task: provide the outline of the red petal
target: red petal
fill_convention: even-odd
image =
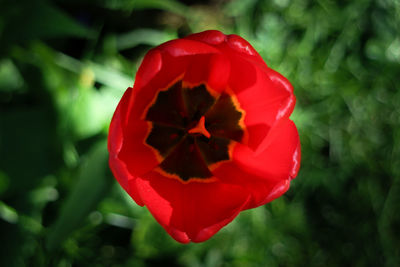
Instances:
[[[230,62],[226,56],[222,54],[214,54],[211,58],[207,83],[213,89],[219,92],[220,92],[226,88],[230,75]]]
[[[137,72],[135,79],[135,87],[138,88],[142,88],[152,80],[161,69],[163,64],[161,53],[156,49],[151,49],[145,56]]]
[[[186,37],[184,39],[199,41],[217,47],[221,52],[226,53],[228,57],[235,56],[240,56],[245,58],[249,61],[263,68],[267,66],[266,65],[262,58],[252,46],[244,39],[237,35],[226,35],[219,31],[215,30],[209,30],[202,32],[193,34]]]
[[[270,79],[276,88],[278,88],[282,90],[285,90],[289,95],[289,97],[284,100],[281,104],[279,111],[277,115],[277,119],[284,118],[288,118],[293,111],[295,104],[296,100],[293,94],[293,88],[290,82],[283,76],[279,73],[269,68],[265,70],[267,72]]]
[[[146,145],[144,140],[148,137],[149,127],[148,123],[142,120],[135,120],[131,119],[129,122],[129,126],[126,127],[124,135],[130,137],[124,139],[124,143],[122,148],[118,156],[120,160],[121,160],[126,164],[128,169],[132,175],[139,176],[151,170],[159,164],[159,162],[153,149]]]
[[[185,56],[203,54],[212,53],[216,53],[220,52],[214,47],[205,43],[187,39],[175,39],[177,40],[172,40],[163,44],[156,48],[171,54],[173,57]]]
[[[135,177],[131,175],[127,168],[125,163],[121,161],[116,157],[111,157],[110,155],[109,161],[109,165],[114,176],[123,189],[125,190],[138,205],[143,206],[144,204],[140,196],[135,183]]]
[[[209,66],[211,55],[198,55],[196,56],[191,56],[189,62],[188,66],[185,71],[185,74],[183,80],[187,83],[191,85],[198,85],[198,84],[206,82],[208,75],[209,71],[207,67]]]
[[[126,114],[126,106],[129,101],[132,92],[132,88],[128,88],[124,94],[124,95],[117,107],[112,119],[110,126],[108,140],[108,149],[110,154],[109,159],[109,164],[112,171],[114,175],[119,183],[128,193],[135,201],[138,205],[143,206],[143,203],[137,191],[136,186],[132,186],[131,181],[135,178],[129,172],[126,167],[125,163],[119,160],[118,155],[121,149],[123,142],[123,122],[125,119],[124,115]]]
[[[126,112],[127,112],[126,106],[130,99],[132,94],[132,89],[130,86],[124,93],[124,94],[117,106],[117,107],[110,124],[108,140],[108,149],[111,155],[117,155],[121,148],[123,141],[123,130]]]
[[[301,145],[300,140],[299,138],[298,143],[296,149],[293,155],[293,161],[294,163],[291,170],[290,175],[292,178],[292,179],[296,178],[300,167],[301,157]]]
[[[227,36],[227,41],[228,45],[232,48],[237,52],[246,54],[251,56],[255,56],[258,55],[258,54],[254,48],[245,40],[239,36],[237,35],[232,34]]]
[[[188,84],[193,86],[197,85],[201,83],[206,83],[210,88],[219,93],[226,89],[227,84],[230,74],[230,62],[228,58],[224,55],[220,53],[215,53],[215,54],[195,56],[191,56],[184,78],[184,82]]]
[[[227,162],[222,164],[216,168],[213,172],[214,175],[223,182],[232,184],[241,185],[243,192],[247,192],[250,197],[249,201],[243,209],[254,208],[265,204],[277,198],[287,191],[291,182],[289,178],[281,180],[275,179],[268,179],[268,177],[263,177],[256,174],[252,174],[241,168],[233,162]]]
[[[280,132],[264,152],[258,154],[244,145],[240,144],[236,144],[233,151],[233,161],[224,163],[217,167],[212,173],[224,183],[229,183],[241,185],[249,191],[252,197],[246,208],[250,208],[259,206],[271,201],[286,192],[289,187],[290,181],[297,175],[300,159],[300,145],[297,130],[292,121],[287,120]]]
[[[138,109],[137,99],[132,92],[132,88],[129,88],[122,98],[114,115],[110,128],[109,140],[110,154],[112,154],[124,163],[131,175],[138,176],[149,171],[159,164],[159,163],[153,150],[145,144],[145,140],[148,134],[149,126],[147,122],[141,119],[139,115],[132,112]],[[140,114],[144,111],[138,113]]]
[[[187,68],[188,61],[188,57],[180,57],[176,58],[166,53],[160,53],[162,63],[160,63],[162,66],[160,70],[154,75],[148,75],[154,78],[149,80],[147,79],[143,79],[139,77],[141,73],[138,72],[136,79],[139,79],[139,81],[147,81],[146,83],[142,82],[136,83],[135,81],[134,92],[135,97],[134,102],[130,111],[132,116],[136,119],[142,117],[145,110],[160,90],[164,90],[173,85],[179,77],[182,77],[184,73]],[[145,72],[145,69],[142,70]],[[173,66],[172,68],[169,66]],[[153,70],[149,70],[150,72]]]
[[[267,68],[265,70],[268,76],[273,84],[273,86],[287,92],[289,96],[283,99],[279,104],[278,108],[278,112],[276,113],[275,122],[271,125],[271,129],[259,145],[257,146],[256,153],[259,153],[265,149],[270,143],[276,134],[279,134],[280,124],[284,123],[285,120],[289,118],[290,114],[292,113],[296,102],[296,98],[293,94],[293,88],[289,81],[284,77],[282,75],[271,69]]]
[[[268,133],[270,128],[275,124],[283,107],[288,113],[291,106],[284,106],[288,99],[294,98],[292,94],[283,88],[281,84],[276,82],[275,76],[273,76],[274,80],[270,79],[269,73],[240,57],[231,58],[232,63],[231,68],[231,74],[229,84],[236,95],[241,107],[246,113],[244,120],[245,125],[249,128],[249,138],[248,145],[254,150],[263,142]],[[255,127],[259,129],[263,128],[262,131],[250,129]],[[291,101],[291,105],[295,103]]]
[[[294,167],[298,165],[300,155],[299,150],[299,137],[295,124],[290,120],[286,120],[282,125],[268,147],[264,151],[257,153],[245,146],[240,144],[236,145],[233,152],[233,160],[243,169],[250,173],[253,173],[259,176],[268,178],[269,179],[281,179],[294,178],[297,173],[292,171]]]
[[[244,39],[237,35],[232,34],[227,36],[227,42],[223,45],[220,46],[220,49],[225,51],[231,55],[231,57],[240,57],[247,60],[249,62],[253,65],[254,65],[262,69],[267,68],[267,64],[265,63],[263,59],[251,45]]]
[[[186,37],[184,38],[187,39],[194,40],[206,43],[212,45],[216,45],[220,44],[225,41],[226,41],[226,35],[219,31],[215,30],[209,30],[202,32],[193,34]]]
[[[145,178],[137,180],[138,187],[145,204],[156,219],[170,234],[173,238],[182,243],[186,243],[190,240],[194,242],[201,242],[208,239],[224,226],[234,219],[238,214],[247,204],[249,198],[247,192],[242,190],[241,186],[220,183],[218,182],[210,183],[192,182],[185,184],[173,179],[164,177],[157,172],[150,172]]]

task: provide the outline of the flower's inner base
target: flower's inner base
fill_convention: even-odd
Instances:
[[[182,87],[182,80],[165,90],[159,92],[148,109],[145,117],[152,125],[151,131],[144,142],[157,151],[161,158],[159,166],[165,173],[184,181],[192,179],[201,179],[205,180],[213,176],[210,170],[210,166],[216,163],[230,159],[229,147],[234,142],[240,142],[244,134],[244,130],[240,123],[244,113],[235,103],[232,96],[223,92],[218,98],[214,98],[209,92],[204,84],[191,88]]]
[[[211,136],[207,129],[205,127],[205,118],[206,117],[202,116],[196,126],[192,128],[187,132],[190,134],[201,134],[208,138]]]

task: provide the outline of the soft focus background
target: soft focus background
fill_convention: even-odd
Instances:
[[[163,0],[58,0],[54,1],[0,0],[0,266],[199,266],[400,266],[400,2],[396,0],[335,1],[331,0],[236,0],[183,1]],[[126,88],[132,85],[137,68],[147,50],[165,41],[207,29],[216,29],[243,36],[258,50],[269,66],[279,71],[293,83],[298,102],[292,118],[298,126],[302,145],[302,164],[298,177],[284,196],[265,206],[242,212],[235,221],[205,243],[181,245],[167,235],[145,208],[138,207],[115,182],[108,168],[106,145],[107,129],[116,104]]]

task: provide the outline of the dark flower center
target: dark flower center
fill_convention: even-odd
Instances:
[[[146,139],[146,143],[158,151],[162,158],[159,167],[168,174],[175,175],[183,181],[187,181],[192,178],[205,179],[212,177],[210,166],[216,163],[230,159],[229,147],[232,142],[240,142],[244,136],[244,131],[240,124],[243,113],[239,109],[229,94],[223,93],[216,99],[210,94],[205,85],[201,85],[191,88],[182,87],[182,81],[179,81],[165,91],[160,91],[155,98],[155,100],[148,110],[145,119],[151,122],[152,128]]]

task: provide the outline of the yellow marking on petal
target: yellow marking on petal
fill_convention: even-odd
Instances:
[[[240,107],[240,104],[235,94],[232,89],[228,88],[224,91],[231,97],[232,102],[235,107],[237,111],[239,111],[242,115],[238,123],[238,124],[243,131],[243,135],[242,139],[240,143],[247,145],[249,136],[247,128],[244,121],[245,120],[246,112],[245,110]]]
[[[186,181],[182,179],[179,175],[173,173],[169,173],[157,166],[154,170],[163,176],[167,178],[174,179],[179,181],[184,184],[189,184],[187,183],[194,182],[209,183],[218,181],[217,177],[214,176],[205,178],[197,177],[191,177],[187,180]]]

